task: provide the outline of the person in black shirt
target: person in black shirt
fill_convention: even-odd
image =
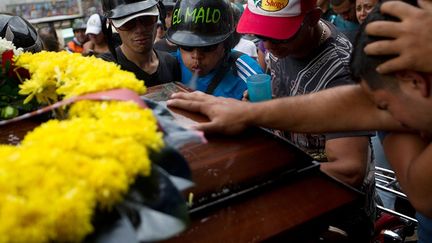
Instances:
[[[161,8],[158,4],[158,2],[153,0],[133,1],[103,0],[103,7],[105,15],[108,19],[110,25],[107,31],[108,36],[112,36],[111,29],[111,25],[116,29],[121,39],[121,45],[115,48],[110,44],[110,53],[106,53],[100,56],[103,60],[112,61],[118,63],[123,70],[134,72],[136,77],[144,81],[146,86],[149,87],[156,85],[180,80],[180,71],[176,58],[165,52],[154,50],[153,45],[156,34],[157,21]]]
[[[170,53],[175,56],[177,51],[178,47],[177,45],[167,40],[166,36],[165,36],[159,40],[155,41],[154,48],[157,50],[165,51]],[[162,0],[166,10],[165,24],[166,28],[170,28],[171,26],[172,15],[174,7],[174,6],[176,2],[175,0]]]

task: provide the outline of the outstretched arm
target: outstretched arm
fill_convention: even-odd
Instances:
[[[211,121],[199,124],[196,128],[208,132],[220,132],[230,134],[236,133],[244,129],[248,126],[260,126],[295,132],[312,133],[317,133],[341,131],[387,130],[400,129],[400,125],[386,112],[378,109],[362,90],[359,85],[345,85],[306,95],[274,99],[270,101],[255,103],[242,102],[231,99],[215,97],[200,92],[186,93],[177,93],[172,95],[172,99],[166,103],[171,106],[195,112],[199,112],[207,116]]]

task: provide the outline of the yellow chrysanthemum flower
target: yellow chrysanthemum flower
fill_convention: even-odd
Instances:
[[[50,120],[28,133],[19,146],[0,145],[0,212],[0,242],[78,242],[94,230],[91,221],[96,206],[105,210],[120,202],[137,176],[149,176],[151,169],[150,152],[159,150],[164,146],[162,135],[158,130],[157,122],[150,109],[143,109],[133,102],[115,101],[98,102],[94,101],[81,101],[71,106],[66,120]],[[146,92],[143,82],[136,79],[133,74],[120,70],[115,64],[106,62],[96,58],[83,57],[78,54],[42,52],[36,54],[24,53],[15,60],[17,65],[29,70],[31,77],[22,84],[20,93],[28,95],[27,102],[35,96],[39,102],[47,103],[82,94],[119,88],[126,88],[141,93]]]
[[[93,57],[84,57],[77,53],[72,54],[65,52],[49,52],[43,51],[35,54],[29,53],[24,53],[15,58],[15,66],[26,68],[31,73],[31,78],[23,83],[20,87],[20,94],[28,96],[25,102],[29,102],[35,96],[40,103],[45,103],[54,102],[63,98],[67,98],[97,91],[104,91],[119,88],[125,88],[130,89],[140,94],[144,94],[146,90],[143,81],[138,80],[133,73],[121,70],[115,63],[107,62],[99,58]]]

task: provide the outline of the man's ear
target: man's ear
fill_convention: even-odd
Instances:
[[[432,85],[431,87],[432,75],[427,74],[413,71],[402,71],[396,73],[396,77],[401,81],[405,83],[401,85],[407,85],[411,88],[415,90],[418,90],[423,97],[428,97],[431,95],[431,91]]]

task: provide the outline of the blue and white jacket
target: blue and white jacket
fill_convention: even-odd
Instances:
[[[239,57],[235,60],[235,65],[231,65],[216,88],[213,93],[214,96],[231,97],[229,98],[241,99],[245,90],[247,90],[246,79],[251,75],[263,73],[261,68],[257,61],[245,54],[244,54]],[[185,66],[181,57],[180,50],[177,50],[176,56],[179,62],[181,70],[181,82],[188,86],[193,74],[189,69]],[[205,93],[211,81],[217,72],[217,70],[213,70],[208,74],[204,76],[199,77],[196,84],[196,89]],[[233,49],[230,54],[234,53]]]

